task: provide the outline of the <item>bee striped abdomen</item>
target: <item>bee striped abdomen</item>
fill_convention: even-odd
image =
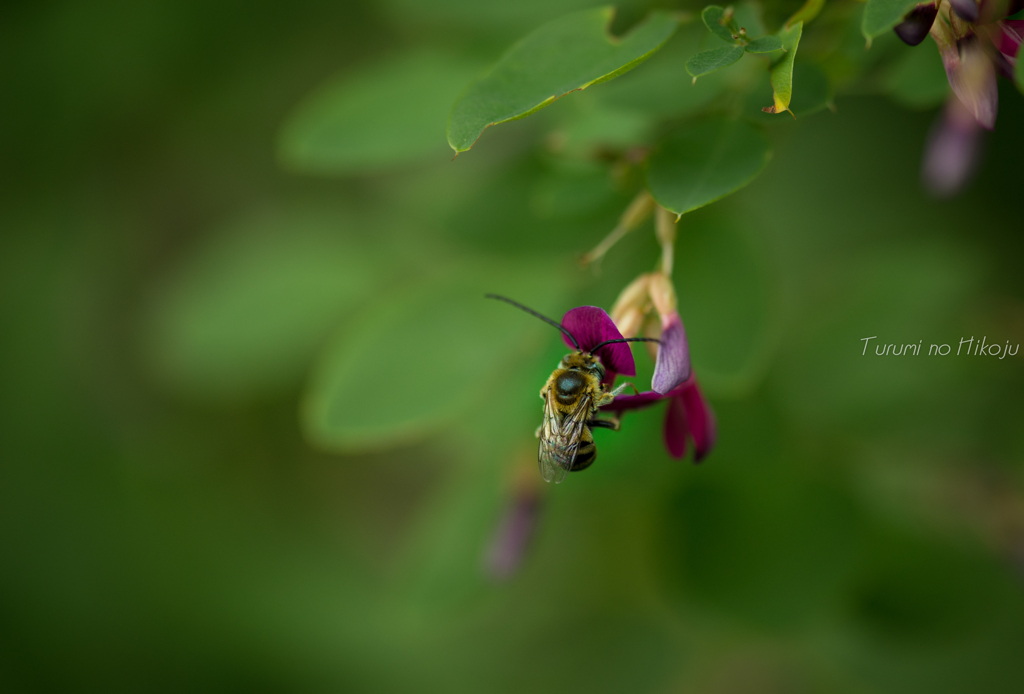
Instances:
[[[582,434],[576,457],[572,465],[572,471],[577,471],[585,469],[593,463],[596,458],[597,451],[593,438],[592,433],[587,427]]]

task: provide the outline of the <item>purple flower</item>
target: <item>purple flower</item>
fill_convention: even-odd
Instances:
[[[942,197],[955,194],[968,182],[975,167],[982,137],[981,129],[994,130],[998,109],[997,73],[1012,79],[1014,62],[1020,50],[1023,22],[1004,18],[1009,6],[980,5],[974,0],[951,0],[938,6],[938,18],[931,22],[929,31],[937,46],[953,93],[943,113],[928,139],[922,169],[922,182],[932,194]],[[896,30],[909,31],[915,19],[923,26],[925,19],[918,11],[925,6],[918,6]]]
[[[641,306],[646,302],[656,310],[661,319],[661,331],[652,383],[653,390],[634,395],[621,395],[601,409],[616,413],[650,406],[663,399],[669,400],[664,431],[665,444],[672,457],[681,458],[685,455],[687,438],[692,438],[695,450],[695,462],[702,460],[714,445],[716,434],[714,415],[704,399],[693,375],[685,330],[677,310],[675,292],[668,277],[658,272],[642,276],[622,293],[630,300],[617,302],[618,315],[626,305]],[[585,306],[572,309],[563,316],[562,325],[578,340],[580,349],[587,351],[604,341],[624,338],[610,316],[599,307]],[[610,385],[618,374],[629,376],[635,375],[635,364],[629,346],[623,342],[602,346],[595,352],[606,369],[605,383]],[[573,347],[569,338],[563,334],[563,339],[568,346]]]
[[[998,107],[997,71],[1012,80],[1013,64],[1020,49],[1023,21],[1004,18],[1007,8],[997,9],[984,4],[980,15],[975,0],[956,0],[940,7],[938,19],[931,24],[930,33],[939,50],[950,86],[958,99],[973,114],[979,125],[990,130],[994,128]]]
[[[602,308],[591,306],[578,307],[566,312],[560,324],[505,297],[488,294],[489,298],[505,301],[559,328],[568,347],[596,355],[605,370],[604,385],[610,386],[618,375],[635,376],[635,363],[627,341],[646,341],[658,344],[651,391],[631,396],[615,395],[615,399],[601,409],[616,413],[648,406],[662,399],[669,399],[664,439],[670,453],[677,458],[685,455],[687,438],[692,438],[696,452],[695,461],[703,460],[714,444],[716,434],[714,417],[693,377],[685,330],[676,308],[676,296],[670,280],[663,272],[642,275],[622,292],[613,310],[623,322],[630,337],[624,337],[611,317]],[[510,509],[499,536],[509,538],[496,542],[496,547],[514,547],[523,531],[514,530],[523,526],[535,510],[531,504]],[[660,339],[633,336],[652,315],[652,308],[661,317]],[[496,554],[488,560],[495,574],[501,573],[502,557],[516,553],[495,550]]]
[[[605,341],[624,339],[609,315],[602,308],[591,306],[582,306],[570,310],[564,315],[561,324],[579,343],[579,349],[590,353],[596,346]],[[606,371],[605,383],[611,383],[617,374],[635,376],[635,363],[629,346],[625,342],[601,346],[594,354],[599,358]],[[569,337],[563,334],[563,341],[570,347],[576,349]]]
[[[652,383],[653,390],[634,395],[621,395],[601,409],[616,413],[650,406],[661,400],[669,400],[664,431],[665,444],[672,457],[681,458],[685,455],[688,438],[693,440],[696,463],[709,453],[715,442],[716,428],[714,417],[693,376],[685,330],[677,310],[675,292],[668,277],[658,272],[642,276],[625,290],[616,307],[616,315],[623,315],[629,308],[638,309],[645,305],[656,310],[661,320],[661,331]],[[624,339],[609,314],[597,307],[585,306],[572,309],[563,316],[562,325],[578,340],[580,349],[588,351],[605,340]],[[635,364],[629,346],[623,342],[600,347],[596,353],[606,370],[605,384],[613,383],[617,374],[635,376]],[[568,337],[562,335],[567,346],[574,347]]]
[[[618,396],[613,402],[601,409],[619,414],[624,411],[649,407],[662,400],[669,400],[663,432],[664,441],[669,454],[676,458],[683,458],[686,453],[688,440],[692,440],[695,452],[694,463],[700,462],[709,454],[715,443],[717,435],[716,421],[712,410],[702,395],[695,377],[691,376],[687,381],[665,394],[649,391],[633,395]]]

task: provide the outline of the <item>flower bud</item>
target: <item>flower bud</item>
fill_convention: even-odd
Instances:
[[[644,273],[622,290],[613,307],[610,316],[623,337],[636,337],[640,332],[647,313],[650,309],[649,288],[650,274]]]
[[[653,314],[648,314],[642,329],[642,336],[650,338],[660,340],[662,329],[660,318]],[[657,364],[658,354],[660,347],[659,342],[645,342],[644,346],[651,360]]]
[[[674,314],[677,314],[677,300],[675,291],[669,278],[664,273],[652,273],[650,276],[649,287],[649,292],[651,300],[662,321],[664,327],[668,318]]]
[[[629,307],[616,316],[618,317],[613,316],[613,320],[623,337],[627,338],[636,337],[639,333],[643,325],[645,318],[645,314],[641,309],[634,307]]]
[[[936,3],[919,4],[905,16],[903,21],[895,27],[894,31],[903,42],[911,46],[917,46],[927,37],[938,12]]]
[[[969,22],[974,22],[978,19],[979,13],[978,5],[975,0],[948,0],[953,11],[961,18]]]

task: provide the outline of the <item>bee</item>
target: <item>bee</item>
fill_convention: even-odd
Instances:
[[[576,350],[564,356],[541,390],[540,395],[544,402],[542,423],[535,433],[539,440],[538,463],[543,478],[548,482],[561,483],[570,471],[580,471],[590,466],[596,458],[597,453],[592,428],[620,429],[618,419],[601,419],[597,415],[600,408],[610,403],[631,384],[625,383],[611,391],[605,383],[606,369],[596,355],[598,349],[608,344],[639,341],[658,341],[651,338],[622,338],[604,341],[586,350],[581,349],[578,340],[561,324],[508,298],[488,293],[486,297],[504,301],[554,326],[569,338]]]

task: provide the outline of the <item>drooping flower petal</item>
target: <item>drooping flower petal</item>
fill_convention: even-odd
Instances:
[[[947,197],[959,192],[971,177],[977,163],[980,144],[981,129],[971,113],[955,98],[951,98],[932,130],[927,141],[922,169],[922,181],[927,190],[937,197]]]
[[[662,330],[652,382],[652,387],[655,392],[665,394],[685,382],[691,376],[691,365],[685,329],[677,312],[663,317],[662,324]]]
[[[689,432],[687,418],[682,396],[677,396],[669,399],[669,405],[666,412],[663,434],[666,448],[671,456],[678,459],[684,457],[686,450],[686,441]]]
[[[917,46],[927,37],[938,12],[937,3],[919,4],[905,16],[903,21],[894,28],[895,33],[906,45]]]
[[[588,352],[602,342],[614,339],[623,339],[621,334],[608,314],[602,308],[591,306],[573,308],[562,318],[562,325],[578,340],[580,349]],[[629,376],[635,375],[635,365],[631,350],[626,342],[602,346],[596,353],[606,370]],[[567,336],[563,335],[563,339],[568,346],[574,347]]]
[[[686,413],[686,420],[689,427],[689,432],[694,441],[695,453],[694,462],[700,462],[712,450],[717,438],[717,426],[713,412],[703,396],[695,379],[693,379],[682,387],[680,398]]]
[[[979,9],[975,0],[948,0],[951,7],[959,17],[970,22],[974,22],[978,19]]]
[[[512,498],[511,502],[504,512],[497,530],[485,556],[485,570],[495,579],[504,580],[513,575],[521,564],[529,546],[536,524],[540,508],[540,497],[535,493],[521,490]]]
[[[976,35],[970,35],[959,41],[955,39],[950,28],[942,21],[938,21],[933,24],[931,33],[939,49],[951,88],[959,100],[973,115],[978,124],[989,130],[994,129],[998,106],[998,91],[995,68],[982,48]]]
[[[644,273],[624,288],[620,293],[613,306],[610,314],[614,322],[624,337],[633,337],[637,335],[644,321],[645,315],[645,307],[649,301],[648,292],[649,274]]]

